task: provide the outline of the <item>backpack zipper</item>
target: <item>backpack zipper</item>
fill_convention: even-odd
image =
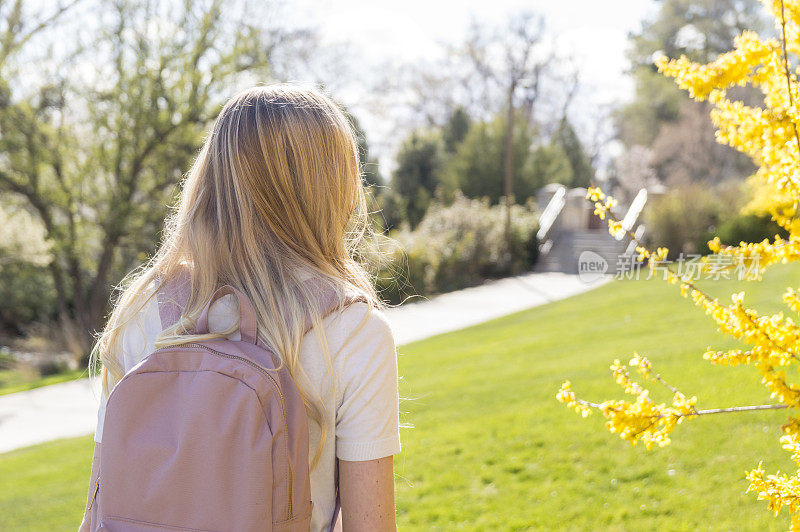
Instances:
[[[100,478],[99,473],[95,483],[95,487],[94,492],[88,506],[87,510],[91,510],[94,502],[97,496],[99,489],[99,484]]]
[[[281,408],[284,424],[287,428],[286,443],[286,450],[288,477],[288,512],[287,519],[291,519],[292,515],[292,505],[293,473],[289,461],[288,438],[288,426],[284,396],[277,382],[267,369],[252,361],[245,357],[224,353],[213,349],[205,345],[197,343],[184,343],[179,345],[168,346],[163,348],[157,349],[154,352],[162,351],[172,349],[178,349],[184,347],[191,347],[201,349],[223,358],[243,361],[257,370],[269,379],[273,384],[280,398]],[[98,490],[99,488],[99,476],[98,478]]]

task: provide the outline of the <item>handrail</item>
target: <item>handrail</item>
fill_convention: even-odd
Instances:
[[[556,190],[545,208],[539,218],[539,228],[536,235],[539,242],[543,242],[565,205],[566,187],[560,185]]]
[[[644,236],[646,229],[644,224],[640,224],[636,229],[634,233],[634,239],[631,240],[628,245],[625,252],[626,255],[632,255],[636,250],[637,242],[641,242]]]
[[[623,238],[633,227],[641,213],[647,201],[647,190],[643,187],[635,197],[622,221],[622,230],[618,231],[614,236],[618,241],[623,239]]]

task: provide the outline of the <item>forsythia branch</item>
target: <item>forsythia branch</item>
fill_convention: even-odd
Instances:
[[[701,269],[707,273],[718,273],[734,263],[718,260],[736,258],[751,262],[745,277],[759,281],[767,266],[800,260],[800,112],[797,108],[793,90],[797,72],[792,69],[789,54],[800,55],[800,0],[761,0],[775,19],[780,39],[763,39],[755,31],[744,31],[734,39],[734,48],[707,64],[694,63],[685,56],[669,59],[661,56],[655,62],[659,72],[671,78],[695,100],[710,102],[717,140],[751,157],[758,169],[750,180],[763,189],[760,208],[788,233],[788,237],[753,243],[740,242],[738,246],[723,246],[718,237],[709,242],[710,255],[701,259]],[[615,236],[624,233],[636,244],[637,261],[653,269],[659,267],[668,283],[679,285],[682,296],[688,297],[717,322],[720,331],[742,341],[748,348],[723,351],[707,350],[702,357],[717,365],[750,365],[761,374],[762,382],[777,403],[701,410],[695,407],[696,397],[689,398],[653,371],[648,360],[637,355],[630,362],[646,380],[662,385],[672,393],[671,403],[657,403],[650,398],[648,390],[631,379],[627,367],[615,361],[611,368],[615,380],[632,399],[595,403],[576,397],[568,380],[557,393],[557,399],[585,416],[598,409],[606,419],[607,429],[633,444],[641,441],[649,448],[668,444],[670,434],[681,421],[703,415],[788,409],[794,412],[800,411],[800,387],[788,382],[784,367],[790,366],[796,371],[800,362],[800,326],[782,313],[762,315],[744,305],[744,293],[733,294],[731,304],[725,305],[696,286],[691,277],[679,274],[668,268],[666,247],[651,251],[612,213],[617,202],[592,185],[586,197],[594,203],[596,216],[607,220],[609,232]],[[767,475],[760,465],[747,473],[748,491],[754,491],[776,514],[786,507],[791,515],[791,529],[800,531],[800,472]],[[800,419],[792,416],[782,427],[781,444],[800,468]],[[728,89],[746,85],[759,89],[763,97],[758,105],[751,106],[729,98]],[[800,292],[788,288],[782,299],[793,312],[800,313]]]
[[[780,0],[780,4],[781,16],[780,21],[782,38],[781,39],[781,46],[783,57],[783,64],[786,81],[789,107],[793,110],[794,106],[793,95],[787,48],[786,43],[786,26],[785,7],[784,0]],[[797,126],[794,120],[790,120],[794,134],[798,149],[800,152],[800,136],[798,133]]]

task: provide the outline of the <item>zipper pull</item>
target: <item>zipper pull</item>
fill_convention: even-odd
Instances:
[[[97,480],[96,478],[95,489],[93,495],[91,499],[88,507],[87,510],[91,510],[92,507],[99,490],[99,479],[100,481],[99,474]]]

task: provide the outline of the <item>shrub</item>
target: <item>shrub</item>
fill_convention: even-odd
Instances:
[[[47,321],[55,316],[55,291],[48,267],[50,256],[41,224],[32,216],[9,200],[5,200],[0,206],[0,302],[0,331],[5,330],[14,334],[21,334],[26,326],[33,321]]]
[[[713,232],[725,207],[723,200],[707,187],[696,185],[688,185],[671,189],[665,194],[650,201],[645,213],[648,242],[655,247],[666,247],[670,249],[670,259],[676,259],[680,253],[698,253],[708,239],[708,235]]]
[[[697,253],[705,255],[709,253],[708,242],[718,236],[723,245],[737,245],[742,242],[751,243],[760,242],[777,234],[785,237],[787,233],[775,223],[768,214],[741,212],[741,208],[745,203],[746,197],[741,187],[725,185],[712,187],[693,184],[673,188],[665,194],[650,201],[645,214],[648,242],[654,247],[666,247],[670,249],[669,259],[676,259],[680,253]]]
[[[488,278],[496,278],[529,270],[535,262],[538,252],[536,233],[538,226],[538,216],[532,203],[512,206],[512,249],[507,249],[505,235],[505,205],[490,205],[488,198],[470,199],[457,192],[451,204],[433,203],[417,227],[413,231],[405,227],[390,234],[394,242],[386,252],[387,257],[379,275],[378,286],[383,297],[391,302],[396,303],[411,295],[427,295],[454,290],[477,284]]]
[[[15,334],[22,334],[28,324],[35,321],[48,321],[54,318],[55,310],[55,294],[51,277],[46,267],[21,261],[8,260],[0,269],[0,299],[3,303],[0,307],[0,329]]]
[[[788,236],[787,232],[771,219],[770,215],[740,214],[721,223],[717,229],[706,234],[702,241],[701,252],[705,254],[710,252],[707,243],[715,237],[719,238],[721,243],[725,245],[737,246],[741,243],[757,243],[767,239],[772,239],[776,234],[784,238]]]
[[[786,232],[765,213],[741,212],[747,198],[741,186],[722,185],[715,187],[692,184],[673,188],[665,194],[650,201],[646,211],[647,240],[652,246],[670,248],[669,259],[676,259],[680,253],[709,254],[708,242],[718,236],[722,244],[731,245],[760,242],[777,234],[786,237]]]

